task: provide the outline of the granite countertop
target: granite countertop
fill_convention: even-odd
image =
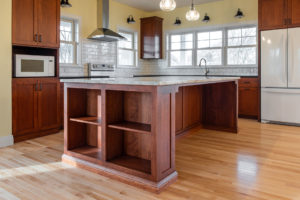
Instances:
[[[155,86],[176,85],[186,84],[201,83],[209,83],[214,82],[233,81],[238,80],[241,78],[239,77],[214,77],[208,76],[210,77],[200,76],[166,76],[164,77],[144,77],[122,78],[102,78],[80,79],[62,79],[59,81],[66,83],[77,83],[98,84],[104,84],[125,85],[142,85]]]

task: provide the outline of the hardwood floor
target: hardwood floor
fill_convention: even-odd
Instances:
[[[60,162],[63,149],[63,137],[62,133],[19,143],[11,147],[0,149],[0,199],[6,200],[23,199],[33,200],[50,199],[123,199],[206,199],[231,200],[258,199],[273,200],[300,199],[300,127],[293,127],[263,124],[250,120],[239,120],[240,131],[239,135],[207,130],[192,131],[189,135],[179,138],[176,143],[176,168],[179,174],[178,181],[159,195],[144,191],[136,188],[87,171],[69,166]]]

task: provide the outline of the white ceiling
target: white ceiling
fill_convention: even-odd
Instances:
[[[126,4],[132,7],[147,11],[155,11],[160,9],[159,6],[160,0],[114,0],[121,3]],[[178,8],[179,7],[190,6],[192,0],[175,0]],[[212,2],[217,1],[221,1],[219,0],[194,0],[194,4],[196,5],[204,3]]]

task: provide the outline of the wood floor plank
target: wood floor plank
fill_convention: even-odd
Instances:
[[[300,198],[300,127],[295,127],[267,124],[261,124],[253,120],[240,119],[239,123],[240,127],[239,134],[233,134],[208,130],[193,130],[187,135],[179,138],[176,142],[176,168],[179,174],[178,181],[159,195],[148,192],[90,172],[61,163],[61,156],[63,152],[63,137],[62,133],[19,143],[13,146],[0,149],[0,199],[17,200],[47,199],[74,200],[81,199],[102,200],[118,199],[122,200],[141,199],[170,199],[174,200],[183,199],[252,200],[296,200]]]

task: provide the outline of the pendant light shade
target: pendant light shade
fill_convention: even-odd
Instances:
[[[193,0],[192,1],[191,10],[189,10],[186,14],[186,19],[189,21],[195,21],[199,20],[200,16],[200,13],[195,9]]]
[[[62,8],[63,7],[72,7],[72,6],[69,2],[69,0],[61,0],[60,4]]]
[[[176,4],[175,0],[161,0],[160,2],[160,6],[161,10],[166,11],[171,11],[175,9],[176,8]]]

